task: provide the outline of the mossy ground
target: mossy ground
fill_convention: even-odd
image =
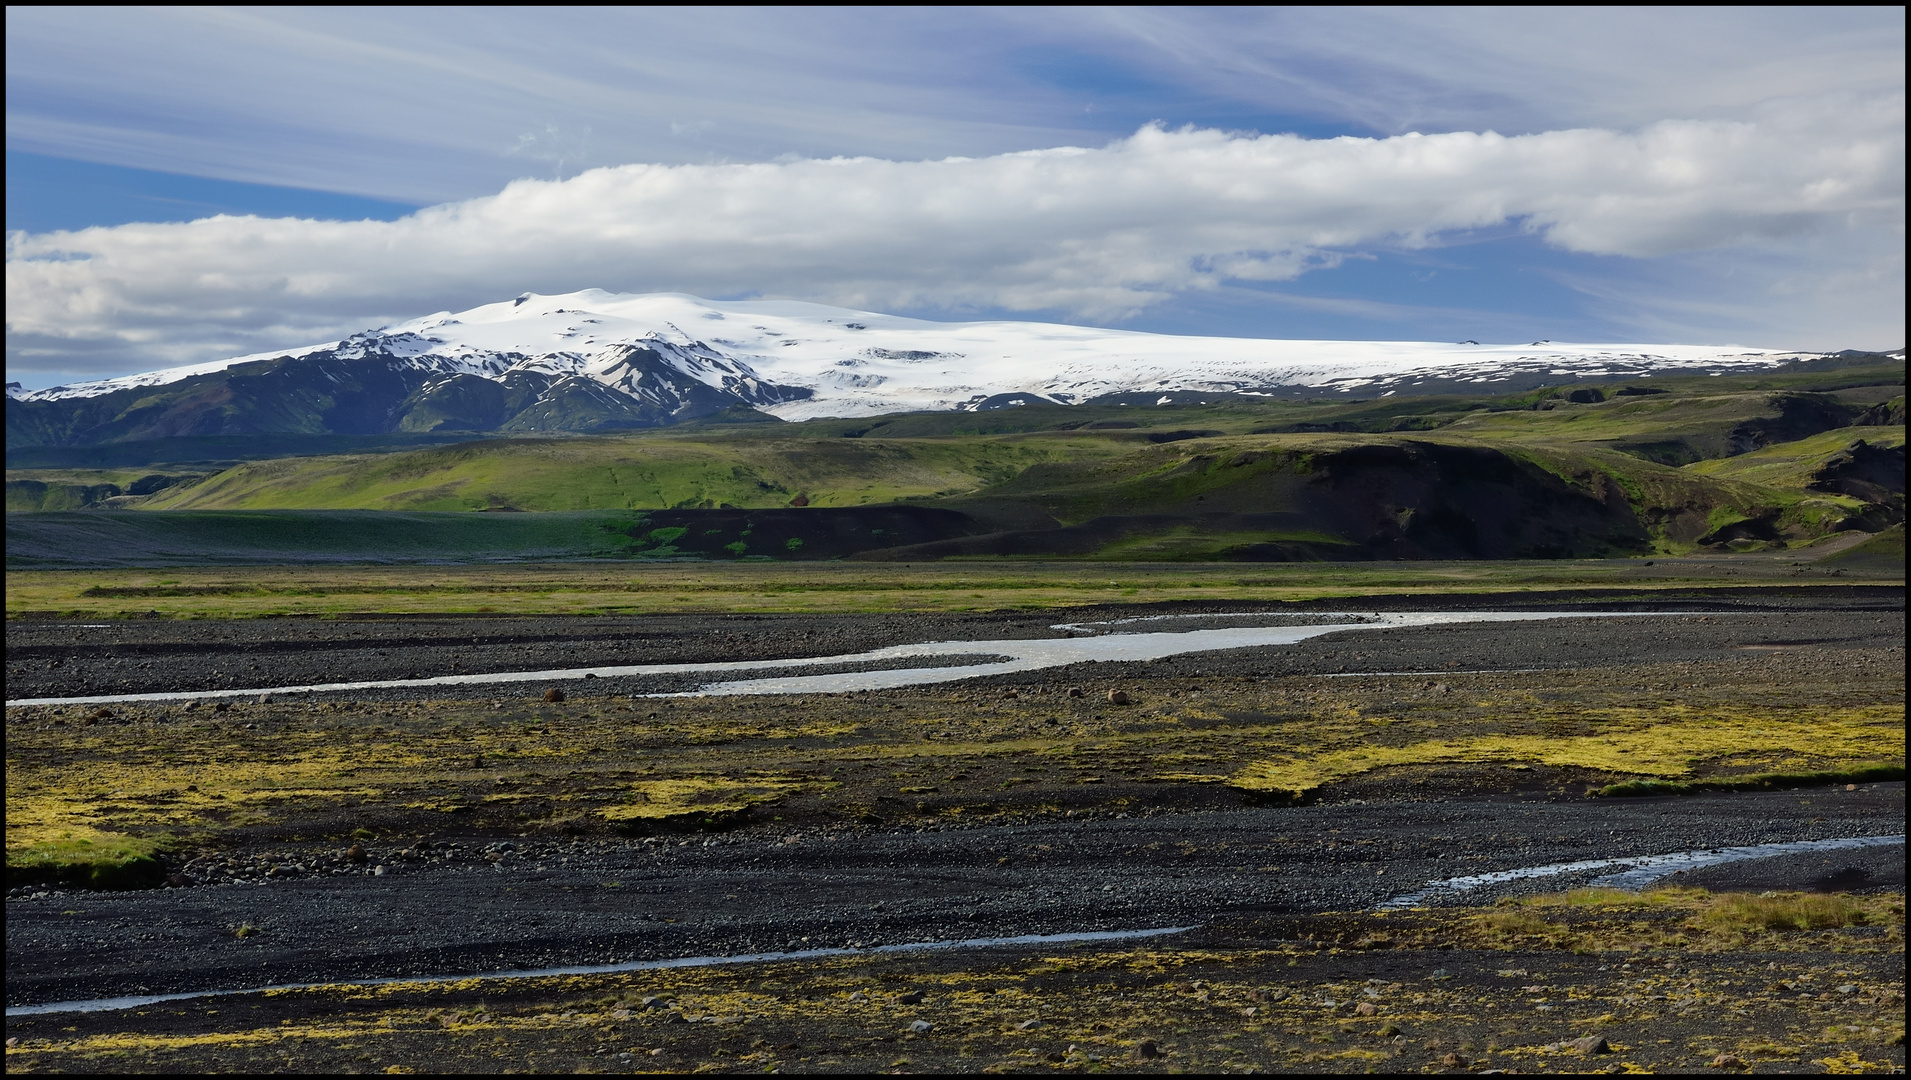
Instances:
[[[162,883],[166,874],[158,859],[170,846],[171,838],[165,835],[137,836],[102,831],[71,821],[45,822],[24,814],[17,830],[10,821],[7,836],[7,885],[43,885],[101,889],[146,888]]]
[[[223,712],[174,706],[14,707],[7,710],[7,851],[10,865],[72,835],[172,839],[190,846],[431,834],[603,833],[728,827],[743,819],[808,822],[940,820],[1309,797],[1363,783],[1429,796],[1455,791],[1553,789],[1577,798],[1608,784],[1647,778],[1690,782],[1783,772],[1796,774],[1905,763],[1902,654],[1898,650],[1841,650],[1834,666],[1817,654],[1777,650],[1761,659],[1525,673],[1460,674],[1425,680],[1226,677],[1134,683],[1062,673],[1052,682],[1014,689],[978,684],[802,697],[586,698],[556,704],[516,697],[468,701],[235,704]],[[1113,689],[1126,689],[1130,704],[1110,704]]]
[[[1490,908],[1252,920],[1213,928],[1183,947],[916,953],[554,978],[336,987],[177,1002],[107,1013],[8,1018],[8,1071],[632,1072],[1413,1071],[1698,1072],[1727,1054],[1760,1071],[1887,1072],[1904,1069],[1903,895],[1761,897],[1671,890],[1642,896],[1585,891]],[[1781,908],[1835,911],[1805,927],[1766,915]],[[1588,1054],[1562,1044],[1591,1034],[1607,1040],[1606,1052]]]
[[[1808,548],[1795,552],[1666,560],[1441,561],[1416,563],[1148,564],[970,562],[908,565],[820,563],[798,565],[665,563],[640,566],[589,564],[482,566],[289,566],[71,570],[10,570],[6,576],[6,618],[238,618],[356,614],[456,614],[833,613],[1046,610],[1110,603],[1211,602],[1287,602],[1346,597],[1355,606],[1376,596],[1558,591],[1589,596],[1602,589],[1601,600],[1658,599],[1688,589],[1827,582],[1903,583],[1903,561],[1831,565],[1812,561],[1823,552]]]

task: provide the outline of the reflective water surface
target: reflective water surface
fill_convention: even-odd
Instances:
[[[146,1006],[165,1002],[275,991],[304,990],[333,986],[350,987],[447,982],[476,979],[497,980],[611,973],[948,949],[1000,946],[1043,946],[1116,941],[1162,937],[1194,929],[1194,925],[1121,931],[1104,931],[932,941],[857,948],[824,948],[800,951],[694,957],[435,976],[417,976],[262,986],[240,989],[129,996],[6,1007],[6,1017],[56,1013],[95,1012]]]
[[[1288,645],[1329,634],[1467,623],[1521,622],[1572,618],[1636,618],[1678,614],[1650,612],[1527,612],[1453,611],[1396,613],[1245,613],[1233,615],[1155,616],[1051,627],[1077,635],[1068,638],[925,642],[834,656],[791,659],[593,667],[447,675],[412,679],[11,700],[10,705],[99,704],[125,702],[170,701],[411,688],[450,687],[664,675],[712,675],[713,681],[691,692],[647,696],[832,693],[923,685],[1091,662],[1151,661],[1188,653]],[[721,673],[889,662],[905,658],[922,658],[923,665],[882,670],[720,681]],[[1172,630],[1151,627],[1236,620],[1279,624]]]
[[[1821,851],[1905,844],[1905,834],[1789,842],[1687,851],[1651,856],[1584,860],[1454,878],[1430,883],[1422,889],[1391,898],[1378,907],[1384,909],[1408,907],[1486,886],[1522,880],[1619,867],[1627,869],[1593,879],[1592,886],[1638,890],[1666,876],[1691,869],[1734,862]]]

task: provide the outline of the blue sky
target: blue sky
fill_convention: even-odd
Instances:
[[[1903,344],[1903,10],[1898,8],[1586,9],[1033,9],[9,8],[7,16],[8,378],[36,386],[322,340],[398,318],[573,287],[802,298],[935,318],[1025,317],[1166,332],[1311,338],[1652,341],[1832,349]]]

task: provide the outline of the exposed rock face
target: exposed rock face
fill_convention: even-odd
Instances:
[[[391,433],[492,432],[586,432],[658,427],[722,413],[806,398],[812,390],[768,383],[747,366],[704,347],[659,341],[615,346],[589,356],[494,354],[475,360],[406,354],[383,339],[369,342],[349,341],[324,350],[245,363],[156,386],[133,386],[94,396],[7,400],[8,446],[76,446],[187,436],[282,434],[378,435]]]
[[[1846,494],[1872,503],[1903,508],[1906,489],[1906,462],[1904,446],[1887,447],[1875,446],[1860,438],[1829,460],[1815,474],[1810,487],[1816,490]]]

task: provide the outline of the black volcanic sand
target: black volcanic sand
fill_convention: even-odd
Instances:
[[[1095,946],[967,950],[713,969],[231,998],[81,1016],[9,1017],[9,1069],[576,1070],[947,1070],[1068,1067],[1373,1069],[1703,1067],[1714,1050],[1815,1072],[1828,1060],[1903,1068],[1901,847],[1823,852],[1692,871],[1666,882],[1737,891],[1836,890],[1895,901],[1898,923],[1730,942],[1616,924],[1602,944],[1569,946],[1465,907],[1584,886],[1593,872],[1530,880],[1445,898],[1423,914],[1372,915],[1373,905],[1440,879],[1550,863],[1791,840],[1903,833],[1904,785],[1588,801],[1581,777],[1495,771],[1489,783],[1459,767],[1446,773],[1356,778],[1313,805],[1253,806],[1213,783],[1118,811],[1100,786],[1079,811],[1041,802],[973,824],[900,814],[753,822],[726,832],[637,836],[383,831],[354,863],[340,842],[263,836],[203,853],[189,869],[209,885],[120,893],[14,889],[8,898],[8,1004],[344,979],[466,974],[562,965],[1040,933],[1197,926],[1175,939]],[[10,697],[207,687],[212,669],[239,686],[589,665],[827,656],[916,641],[1060,636],[1054,624],[1230,610],[1179,606],[955,616],[149,621],[80,628],[37,621],[8,624]],[[1150,664],[1095,664],[972,681],[978,716],[1019,708],[1008,689],[1047,701],[1071,683],[1193,693],[1195,678],[1237,684],[1375,670],[1445,672],[1467,691],[1517,690],[1513,678],[1462,672],[1550,669],[1580,683],[1670,672],[1719,685],[1778,664],[1803,684],[1833,686],[1862,667],[1869,686],[1903,664],[1902,590],[1769,590],[1607,603],[1607,608],[1696,612],[1674,620],[1593,619],[1350,632],[1274,649],[1192,654]],[[1313,610],[1535,608],[1568,600],[1526,595],[1320,603]],[[608,678],[560,684],[582,702],[647,689]],[[1545,1045],[1595,1032],[1618,1048],[1594,1060]],[[544,683],[480,689],[528,702]],[[890,1000],[913,986],[930,994],[922,1007]],[[354,693],[360,702],[434,696]],[[44,709],[16,712],[48,733]]]
[[[1707,931],[1705,901],[1652,910],[1441,911],[1382,919],[1358,915],[1237,919],[1166,940],[1128,946],[928,952],[624,974],[256,994],[102,1013],[9,1018],[8,1071],[137,1072],[1024,1072],[1050,1070],[1149,1072],[1694,1072],[1755,1066],[1761,1072],[1903,1072],[1902,907],[1882,898],[1865,906],[1885,923],[1811,932]]]
[[[1902,833],[1905,785],[1888,783],[1843,790],[1584,802],[1516,798],[1354,801],[1333,805],[1036,821],[1024,825],[775,831],[620,842],[515,838],[504,851],[475,838],[400,849],[374,844],[367,854],[388,872],[332,874],[316,851],[288,853],[311,870],[254,884],[114,893],[38,893],[8,900],[8,1004],[374,977],[444,975],[638,959],[1202,924],[1249,915],[1357,910],[1446,877],[1578,860],[1793,840]],[[1757,889],[1810,888],[1829,881],[1878,886],[1902,883],[1903,848],[1842,851],[1731,868],[1732,880]],[[1473,892],[1465,900],[1558,891],[1597,876],[1586,871]]]
[[[1744,613],[1693,633],[1689,626],[1653,628],[1649,620],[1575,620],[1529,624],[1460,626],[1333,635],[1274,650],[1244,650],[1164,661],[1176,675],[1198,671],[1276,676],[1364,671],[1581,667],[1623,662],[1714,659],[1750,645],[1902,646],[1903,588],[1854,586],[1698,590],[1662,595],[1527,592],[1495,595],[1393,596],[1287,604],[1176,604],[1086,607],[1038,613],[869,615],[651,615],[619,617],[147,620],[87,624],[36,620],[8,621],[6,650],[8,699],[283,686],[586,667],[831,657],[926,641],[1056,638],[1074,635],[1054,627],[1156,615],[1444,610],[1710,611]],[[344,696],[367,700],[542,695],[546,684],[517,683],[483,687],[359,690]],[[683,691],[707,679],[655,678],[563,681],[566,694],[609,696]],[[722,680],[867,668],[845,666],[723,673]],[[1168,630],[1255,623],[1175,619],[1126,627]],[[1042,683],[1069,676],[1067,668],[996,677],[998,683]],[[1123,665],[1096,664],[1097,674],[1118,675]]]

